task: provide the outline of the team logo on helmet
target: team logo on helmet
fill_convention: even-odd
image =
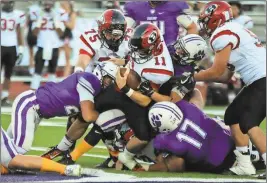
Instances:
[[[158,115],[152,114],[151,120],[154,126],[154,127],[159,128],[162,124],[161,123],[160,116]]]
[[[155,31],[153,31],[150,35],[148,39],[148,43],[151,44],[155,42],[157,37],[157,32]]]
[[[205,11],[205,14],[209,15],[210,14],[219,7],[218,6],[217,4],[212,4],[212,5],[208,7]]]

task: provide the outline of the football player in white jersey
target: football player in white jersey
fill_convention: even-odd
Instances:
[[[25,14],[18,11],[19,10],[14,10],[14,1],[2,1],[1,25],[1,62],[3,67],[4,65],[5,77],[4,82],[2,87],[1,104],[3,106],[11,106],[11,105],[8,99],[9,94],[10,82],[10,78],[12,74],[15,64],[19,64],[21,62],[24,49],[23,34],[23,29],[25,21]]]
[[[80,44],[79,57],[74,71],[81,71],[92,72],[94,65],[100,62],[107,61],[113,58],[125,58],[129,52],[128,43],[132,31],[131,27],[127,29],[127,23],[123,14],[118,10],[110,9],[103,12],[103,13],[97,21],[98,25],[97,27],[93,27],[92,29],[85,32],[80,36]],[[119,64],[121,63],[114,63],[117,64],[122,65],[125,63]]]
[[[214,62],[211,68],[202,71],[194,75],[196,81],[219,81],[223,82],[229,80],[233,73],[229,72],[227,65],[232,65],[233,71],[238,72],[246,85],[243,89],[228,107],[225,113],[224,120],[226,124],[230,126],[236,146],[235,153],[237,157],[237,164],[229,170],[238,175],[251,175],[256,173],[255,169],[251,163],[248,148],[248,139],[249,137],[262,156],[266,165],[266,137],[264,132],[258,127],[266,116],[266,50],[258,39],[256,35],[247,29],[240,25],[230,21],[233,17],[231,7],[227,2],[221,1],[217,1],[208,3],[200,14],[199,23],[201,28],[210,39],[210,44],[215,53],[215,57]]]
[[[59,47],[61,47],[63,43],[60,40],[60,36],[62,36],[65,29],[64,22],[67,18],[67,14],[60,9],[54,8],[54,2],[50,0],[48,1],[44,1],[42,9],[38,12],[34,13],[33,18],[35,20],[32,27],[34,33],[37,37],[37,45],[38,49],[35,56],[35,72],[33,76],[31,85],[31,89],[37,89],[40,85],[41,80],[42,76],[43,66],[44,68],[45,61],[49,61],[48,68],[49,77],[48,80],[51,81],[55,81],[56,77],[55,73],[56,71],[59,54]]]
[[[238,23],[248,29],[252,29],[254,25],[252,18],[246,15],[242,14],[242,6],[241,2],[237,1],[230,1],[229,3],[231,6],[233,14],[233,19],[234,17],[233,22],[234,22]]]

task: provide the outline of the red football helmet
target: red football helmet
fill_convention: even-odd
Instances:
[[[217,27],[218,27],[226,22],[230,21],[233,17],[231,6],[226,2],[224,1],[214,1],[207,3],[203,10],[200,13],[198,22],[201,29],[201,33],[208,37],[210,37]]]
[[[101,38],[102,45],[107,47],[115,52],[117,52],[119,47],[125,36],[126,29],[127,27],[127,23],[125,18],[121,11],[114,9],[111,9],[104,11],[100,18],[97,22],[98,22],[98,28],[99,34]]]
[[[129,42],[130,54],[130,55],[135,62],[139,64],[144,63],[150,60],[153,56],[157,56],[160,51],[161,53],[162,49],[161,40],[160,36],[160,32],[159,28],[151,23],[145,23],[138,26],[134,29],[134,33]]]

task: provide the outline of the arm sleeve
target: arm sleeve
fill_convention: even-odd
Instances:
[[[213,35],[210,41],[210,44],[212,48],[215,52],[219,51],[223,49],[229,45],[231,45],[233,50],[239,47],[240,41],[240,37],[235,33],[229,30],[222,30]]]
[[[76,88],[78,93],[79,93],[80,101],[84,101],[88,100],[94,103],[94,95],[95,91],[91,84],[84,77],[80,77],[80,79],[79,80]]]
[[[103,133],[101,129],[95,124],[94,124],[92,129],[90,131],[85,137],[84,140],[89,144],[92,146],[93,146],[97,145],[100,140],[102,139],[103,135]]]

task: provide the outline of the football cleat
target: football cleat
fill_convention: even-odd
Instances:
[[[251,161],[250,156],[251,155],[244,155],[240,152],[237,150],[234,151],[234,152],[236,156],[236,161],[235,165],[231,168],[230,169],[231,172],[237,175],[254,175],[256,174],[256,170]]]
[[[65,175],[70,176],[81,176],[81,172],[82,170],[81,166],[76,164],[77,165],[67,165],[65,170],[64,173]]]
[[[73,161],[71,156],[70,156],[69,152],[68,152],[64,154],[62,158],[63,159],[61,159],[57,162],[63,164],[67,165],[71,165],[75,164],[75,161]]]
[[[96,168],[101,168],[99,169],[106,168],[115,168],[115,163],[111,157],[108,158],[103,162],[100,164],[96,165]]]
[[[65,153],[64,152],[58,149],[57,146],[52,146],[54,147],[50,147],[50,150],[41,155],[41,157],[52,160],[59,156],[61,156]]]

